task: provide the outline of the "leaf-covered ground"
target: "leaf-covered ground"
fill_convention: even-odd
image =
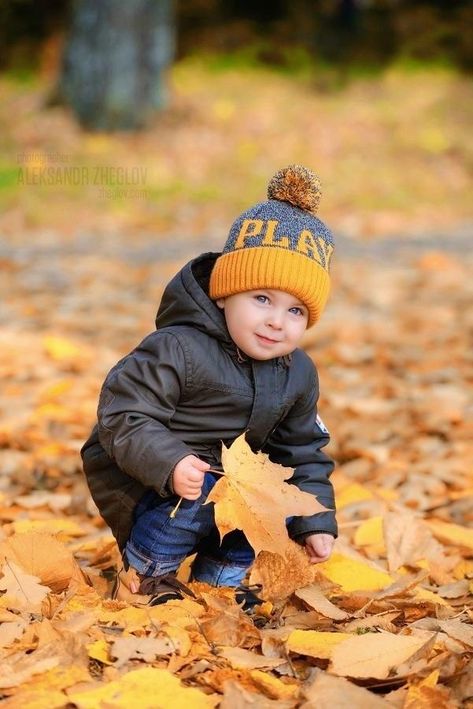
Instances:
[[[473,649],[473,499],[471,417],[471,348],[467,340],[471,323],[471,258],[432,250],[384,260],[365,257],[340,258],[336,269],[334,295],[323,322],[307,336],[307,345],[320,367],[323,395],[320,411],[333,436],[331,451],[340,464],[335,474],[341,535],[331,560],[318,568],[316,579],[285,603],[265,603],[254,623],[238,609],[230,595],[198,587],[198,601],[182,601],[151,609],[108,600],[110,572],[118,562],[112,541],[89,499],[80,472],[78,452],[92,422],[101,378],[134,338],[146,333],[160,286],[178,264],[165,262],[143,265],[110,258],[102,271],[100,258],[45,250],[24,261],[8,261],[3,284],[9,322],[3,326],[1,353],[1,491],[3,591],[0,601],[1,685],[5,706],[60,707],[72,701],[79,707],[99,706],[101,694],[110,706],[129,706],[131,694],[141,706],[157,706],[151,687],[169,682],[171,695],[208,706],[257,705],[318,706],[350,699],[353,706],[459,706],[473,695],[471,653]],[[268,583],[287,587],[287,577]]]
[[[173,211],[151,205],[141,228],[130,202],[123,221],[107,206],[94,232],[94,218],[100,211],[93,199],[87,213],[87,191],[63,192],[56,186],[14,194],[6,208],[1,252],[0,313],[0,510],[2,521],[0,544],[0,706],[29,708],[162,706],[231,707],[452,707],[473,706],[473,447],[471,406],[472,256],[468,244],[448,206],[430,204],[431,221],[427,222],[427,201],[419,201],[423,230],[432,227],[423,239],[381,238],[367,242],[340,236],[333,274],[333,295],[322,322],[307,334],[306,346],[319,367],[322,392],[320,412],[333,437],[330,452],[339,463],[334,478],[338,498],[340,533],[332,559],[307,576],[297,555],[282,572],[276,563],[264,565],[266,601],[253,618],[242,613],[228,591],[195,585],[197,598],[153,608],[109,599],[113,573],[119,562],[113,541],[90,500],[80,470],[79,450],[93,423],[99,387],[107,370],[152,328],[155,308],[165,282],[188,257],[221,244],[225,231],[222,225],[238,208],[237,199],[215,216],[207,195],[202,209],[179,193],[170,196]],[[19,147],[49,151],[70,135],[73,150],[87,162],[88,150],[120,145],[118,138],[83,137],[64,114],[39,111],[34,103],[36,122],[28,124],[22,113],[9,129]],[[233,171],[243,185],[250,163],[241,147],[241,168],[235,169],[235,151],[224,159],[225,144],[219,148],[223,183]],[[202,151],[213,155],[215,133],[203,107],[194,120]],[[209,169],[209,157],[198,158],[186,117],[181,135],[194,159],[184,168],[197,176]],[[177,141],[155,159],[179,180],[168,154],[180,155]],[[257,113],[254,142],[268,129],[263,100]],[[278,164],[255,155],[257,181]],[[119,160],[133,161],[133,138],[126,137]],[[396,227],[409,227],[409,210],[394,213]],[[376,209],[363,219],[384,225],[385,211]],[[135,140],[140,157],[155,139],[149,136]],[[343,232],[343,207],[332,212],[335,229]],[[224,102],[213,115],[222,120],[233,113]],[[336,140],[341,128],[338,123],[325,144]],[[334,174],[344,162],[326,160]],[[290,580],[297,591],[284,601]],[[27,107],[32,96],[14,94]],[[280,101],[280,88],[265,101]],[[347,215],[357,217],[351,201]],[[291,152],[282,143],[282,158]],[[248,188],[253,201],[260,193]]]

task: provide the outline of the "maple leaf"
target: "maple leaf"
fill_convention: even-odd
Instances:
[[[256,584],[261,586],[260,597],[273,602],[280,602],[285,600],[294,593],[297,589],[305,587],[314,582],[315,568],[311,563],[304,548],[288,538],[283,554],[279,554],[263,551],[257,557],[251,569],[250,584]]]
[[[2,605],[21,610],[26,610],[32,612],[40,611],[42,601],[50,591],[49,588],[39,584],[39,578],[25,573],[22,568],[13,562],[7,561],[3,568],[3,577],[0,581],[0,590],[6,592],[1,599]]]
[[[293,469],[271,462],[268,456],[261,452],[253,453],[242,433],[228,449],[223,443],[222,450],[222,464],[225,471],[212,490],[205,504],[215,502],[215,521],[222,539],[228,532],[237,529],[242,530],[256,553],[267,551],[284,555],[288,539],[286,521],[287,517],[312,515],[326,510],[316,499],[314,495],[299,490],[296,486],[285,483],[293,474]]]

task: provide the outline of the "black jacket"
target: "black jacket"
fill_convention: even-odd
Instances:
[[[323,505],[334,510],[334,494],[329,478],[334,462],[321,450],[329,441],[329,437],[316,423],[317,374],[311,359],[299,348],[289,357],[260,361],[241,358],[228,332],[223,313],[207,296],[210,273],[218,254],[204,254],[189,263],[174,277],[165,290],[156,320],[157,329],[111,369],[103,385],[98,406],[98,422],[81,451],[86,476],[93,499],[123,550],[130,532],[135,504],[149,486],[163,496],[173,495],[170,479],[173,468],[184,457],[193,453],[221,470],[221,442],[228,447],[241,432],[247,431],[246,439],[254,451],[263,450],[275,462],[295,468],[291,482],[301,489],[314,494]],[[335,512],[331,511],[308,517],[296,517],[290,522],[289,531],[294,539],[315,531],[337,535]]]

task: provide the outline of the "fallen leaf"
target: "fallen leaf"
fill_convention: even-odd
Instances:
[[[383,556],[385,551],[385,547],[383,529],[383,518],[380,516],[376,516],[363,521],[357,529],[354,536],[354,544],[358,547],[368,547],[372,549],[377,556]],[[337,502],[337,509],[338,507],[338,500]]]
[[[351,637],[349,633],[335,632],[324,632],[312,630],[293,630],[289,635],[286,641],[286,647],[288,651],[321,659],[330,659],[334,648]]]
[[[200,628],[204,636],[209,642],[219,645],[228,645],[236,647],[252,647],[260,643],[260,633],[251,620],[232,599],[223,598],[207,593],[200,594],[208,606],[208,611],[205,617],[200,620]]]
[[[437,709],[451,709],[453,705],[451,694],[446,688],[437,686],[439,671],[436,670],[431,673],[422,681],[409,686],[403,709],[430,709],[434,707]]]
[[[316,573],[315,566],[310,563],[305,549],[292,540],[288,540],[283,555],[264,551],[259,553],[252,566],[249,579],[250,583],[263,587],[259,593],[261,598],[274,602],[280,602],[286,600],[297,589],[306,586],[312,582]]]
[[[119,638],[113,641],[110,652],[110,656],[117,659],[113,664],[117,667],[121,667],[131,659],[136,659],[151,663],[156,657],[168,655],[178,652],[178,648],[166,634],[159,637],[125,637]]]
[[[97,660],[103,664],[110,665],[114,664],[109,657],[109,646],[105,639],[102,638],[97,640],[94,642],[87,645],[87,651],[90,658]]]
[[[429,640],[381,632],[383,633],[370,633],[359,636],[352,636],[334,648],[331,658],[330,670],[333,674],[356,678],[364,678],[385,679],[396,673],[396,669],[400,664],[412,659],[419,653],[428,649],[435,634],[431,634]]]
[[[70,551],[53,535],[35,532],[27,532],[20,534],[16,534],[6,539],[0,546],[0,557],[5,557],[19,565],[28,573],[39,578],[41,582],[55,592],[60,592],[67,588],[77,566]]]
[[[295,700],[291,699],[286,699],[272,700],[248,690],[237,681],[227,679],[223,684],[223,697],[218,709],[292,709],[295,705]]]
[[[443,548],[434,538],[426,523],[422,520],[416,518],[409,512],[404,513],[388,513],[384,518],[383,524],[389,571],[395,571],[405,565],[415,566],[419,560],[424,559],[438,561],[443,555]]]
[[[457,619],[453,619],[449,620],[439,620],[438,623],[439,627],[446,633],[453,638],[470,647],[473,648],[473,627],[471,624],[467,624]]]
[[[301,705],[299,709],[355,709],[359,708],[368,709],[388,709],[392,707],[391,703],[361,687],[355,685],[342,677],[333,676],[321,670],[317,670],[315,678],[309,686],[304,688],[304,695],[307,701]]]
[[[68,699],[80,709],[96,709],[101,706],[108,706],[117,709],[127,709],[138,706],[142,709],[157,709],[157,707],[169,707],[190,706],[194,709],[211,709],[217,705],[218,698],[207,695],[194,688],[188,688],[182,685],[179,679],[166,670],[157,668],[143,668],[128,672],[115,681],[108,682],[106,685],[100,684],[96,688],[83,691],[68,692]]]
[[[437,520],[429,520],[427,523],[435,537],[443,541],[473,550],[473,529],[468,529],[462,526]]]
[[[328,578],[331,581],[339,585],[343,591],[348,592],[360,590],[373,591],[380,590],[393,583],[393,578],[387,573],[376,569],[368,564],[353,558],[334,552],[328,561],[318,564],[318,571]]]
[[[26,626],[26,622],[20,618],[19,620],[12,622],[4,622],[0,624],[0,648],[5,648],[12,644],[14,641],[22,636],[25,630]]]
[[[32,612],[40,612],[42,602],[51,589],[40,584],[38,577],[27,574],[23,569],[13,562],[6,561],[3,567],[3,578],[0,579],[0,590],[7,592],[0,599],[0,604],[4,607],[13,608],[17,610],[26,610]]]
[[[319,585],[314,584],[314,585],[304,587],[295,591],[295,595],[306,603],[312,608],[327,617],[336,620],[343,620],[349,617],[348,613],[347,613],[329,601],[323,593]]]
[[[337,509],[341,509],[355,503],[374,499],[373,493],[368,489],[358,483],[352,483],[345,486],[339,491],[337,491]]]
[[[226,647],[219,647],[219,655],[228,660],[235,669],[272,669],[288,662],[285,658],[274,658],[266,657],[242,648]]]
[[[219,530],[221,538],[230,531],[237,529],[242,530],[256,553],[267,551],[284,555],[288,538],[286,523],[287,517],[312,515],[326,509],[316,499],[314,495],[303,492],[296,487],[285,482],[293,475],[294,470],[272,462],[267,455],[261,452],[253,453],[242,433],[229,448],[222,444],[222,464],[225,471],[213,488],[205,504],[215,502],[215,523]]]
[[[58,665],[61,660],[60,656],[53,654],[50,647],[45,647],[40,650],[27,654],[20,652],[10,655],[2,661],[2,670],[0,674],[0,689],[6,689],[16,687],[25,682],[35,675],[40,674]]]
[[[49,535],[58,535],[59,539],[67,540],[73,537],[85,535],[86,533],[80,525],[73,520],[65,518],[53,518],[45,520],[18,520],[7,526],[16,534],[27,533],[45,533]]]
[[[385,630],[392,633],[396,633],[396,628],[393,623],[394,620],[400,616],[401,612],[396,610],[397,611],[387,611],[364,618],[358,618],[353,620],[344,626],[344,630],[351,633],[355,633],[357,630],[376,629]]]
[[[250,671],[250,675],[257,688],[264,692],[264,694],[271,699],[282,700],[289,700],[297,696],[299,692],[299,686],[292,684],[286,684],[280,679],[271,674],[256,669]]]

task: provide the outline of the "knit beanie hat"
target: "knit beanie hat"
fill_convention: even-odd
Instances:
[[[309,311],[308,328],[320,318],[330,291],[329,264],[334,247],[331,233],[321,220],[315,216],[321,195],[320,180],[311,170],[299,165],[292,165],[277,172],[270,181],[268,187],[268,200],[257,204],[244,212],[233,223],[222,253],[216,261],[211,274],[209,293],[214,300],[245,291],[263,288],[281,290],[292,294],[305,304]]]

